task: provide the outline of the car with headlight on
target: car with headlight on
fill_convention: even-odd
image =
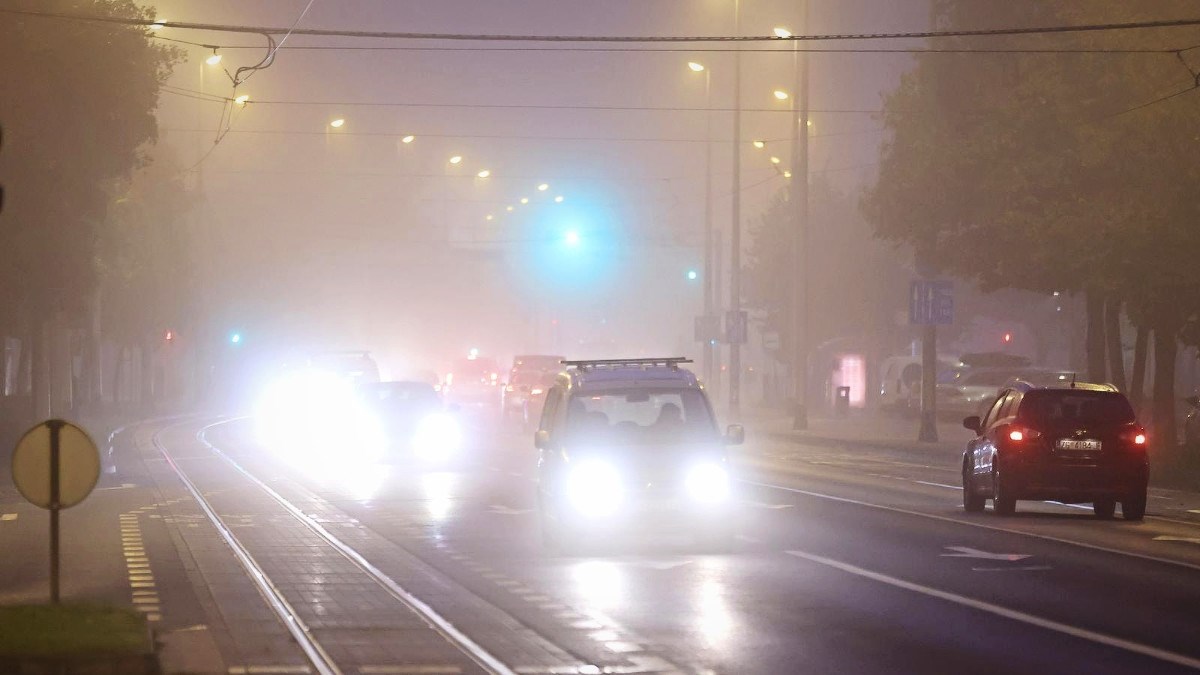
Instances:
[[[524,426],[528,426],[539,418],[545,399],[546,393],[553,385],[559,369],[541,369],[521,368],[510,373],[509,382],[504,386],[502,409],[505,420]]]
[[[494,359],[473,354],[470,356],[456,360],[451,366],[446,374],[442,389],[445,400],[468,409],[486,411],[494,415],[497,410],[500,398],[499,366]]]
[[[733,424],[722,434],[718,429],[711,403],[696,376],[681,366],[691,361],[681,358],[568,361],[548,394],[534,442],[538,450],[538,502],[543,535],[547,547],[569,553],[585,542],[600,545],[625,535],[648,531],[669,535],[687,535],[708,550],[726,550],[731,546],[734,528],[733,489],[725,447],[743,442],[743,427]]]
[[[425,463],[445,463],[457,459],[462,449],[463,435],[458,420],[444,405],[441,397],[430,383],[419,381],[389,381],[360,385],[360,393],[367,408],[372,411],[382,432],[389,457],[393,459],[418,461]]]

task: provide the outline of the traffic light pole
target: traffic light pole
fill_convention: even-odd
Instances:
[[[711,69],[705,68],[706,111],[705,154],[704,246],[704,317],[707,326],[709,317],[713,316],[715,300],[714,257],[714,237],[712,217],[712,195],[713,191],[712,176],[711,107]],[[712,335],[703,334],[702,363],[705,383],[710,387],[714,382],[714,347]]]

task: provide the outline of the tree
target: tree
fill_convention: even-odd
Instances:
[[[0,28],[0,118],[5,125],[7,147],[2,159],[8,198],[0,231],[0,283],[3,305],[18,308],[15,316],[2,317],[22,326],[36,351],[46,326],[57,317],[81,317],[96,279],[95,261],[96,230],[105,217],[115,184],[144,162],[144,150],[156,140],[157,124],[154,115],[160,88],[180,52],[155,43],[143,28],[6,14]],[[153,15],[130,0],[33,0],[21,4],[32,10],[145,18]],[[44,391],[44,369],[36,367],[35,392]]]
[[[1014,287],[1042,292],[1061,291],[1086,294],[1090,298],[1094,371],[1105,372],[1104,306],[1123,302],[1133,322],[1154,328],[1156,354],[1155,419],[1160,439],[1174,438],[1173,378],[1176,335],[1197,308],[1184,300],[1200,291],[1200,232],[1194,227],[1200,208],[1192,190],[1200,173],[1191,151],[1198,116],[1195,93],[1157,101],[1196,82],[1174,54],[1085,53],[923,54],[885,103],[884,121],[893,135],[885,149],[879,180],[862,205],[880,237],[899,242],[935,241],[938,250],[959,252],[936,260],[944,271],[978,282],[983,288]],[[1189,2],[1156,2],[1151,11],[1135,3],[1106,0],[1087,4],[1059,2],[940,2],[935,5],[936,25],[966,28],[1126,21],[1189,15]],[[988,48],[1162,48],[1180,33],[1167,31],[1135,32],[1004,38],[987,43]],[[981,47],[978,43],[957,39],[938,42],[938,47]]]

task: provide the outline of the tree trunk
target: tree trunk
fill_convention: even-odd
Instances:
[[[1122,303],[1118,298],[1110,297],[1105,304],[1105,326],[1106,348],[1108,359],[1109,381],[1123,392],[1127,390],[1127,385],[1125,377],[1124,354],[1121,331],[1121,319]]]
[[[1137,328],[1129,392],[1129,397],[1135,408],[1140,410],[1145,394],[1145,384],[1146,366],[1150,329],[1144,325]]]
[[[1156,444],[1162,454],[1172,458],[1176,452],[1176,426],[1175,369],[1178,348],[1176,332],[1170,326],[1162,327],[1155,326],[1154,335],[1153,425]]]
[[[1095,291],[1087,291],[1086,296],[1086,347],[1087,377],[1090,382],[1101,383],[1107,381],[1106,372],[1104,324],[1104,304],[1103,297]]]

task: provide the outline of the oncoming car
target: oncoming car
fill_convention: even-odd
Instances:
[[[377,420],[382,431],[389,456],[396,459],[433,463],[443,463],[456,459],[463,441],[458,421],[445,408],[440,396],[431,384],[418,381],[390,381],[361,385],[360,395]]]
[[[560,375],[549,393],[534,440],[539,452],[538,494],[543,536],[548,547],[568,550],[585,539],[597,544],[630,531],[648,529],[689,535],[707,548],[728,549],[732,539],[732,487],[724,446],[743,442],[743,428],[732,424],[723,436],[718,430],[710,402],[694,374],[680,367],[686,358],[564,361],[568,369]]]
[[[1017,380],[1002,388],[983,415],[964,418],[963,425],[977,434],[964,453],[962,469],[964,509],[968,511],[983,511],[987,499],[993,499],[995,512],[1002,515],[1013,514],[1018,500],[1051,500],[1067,503],[1092,503],[1096,516],[1111,519],[1119,502],[1125,520],[1141,520],[1145,514],[1149,468],[1146,432],[1138,423],[1129,401],[1111,385],[1074,383],[1039,386]]]

